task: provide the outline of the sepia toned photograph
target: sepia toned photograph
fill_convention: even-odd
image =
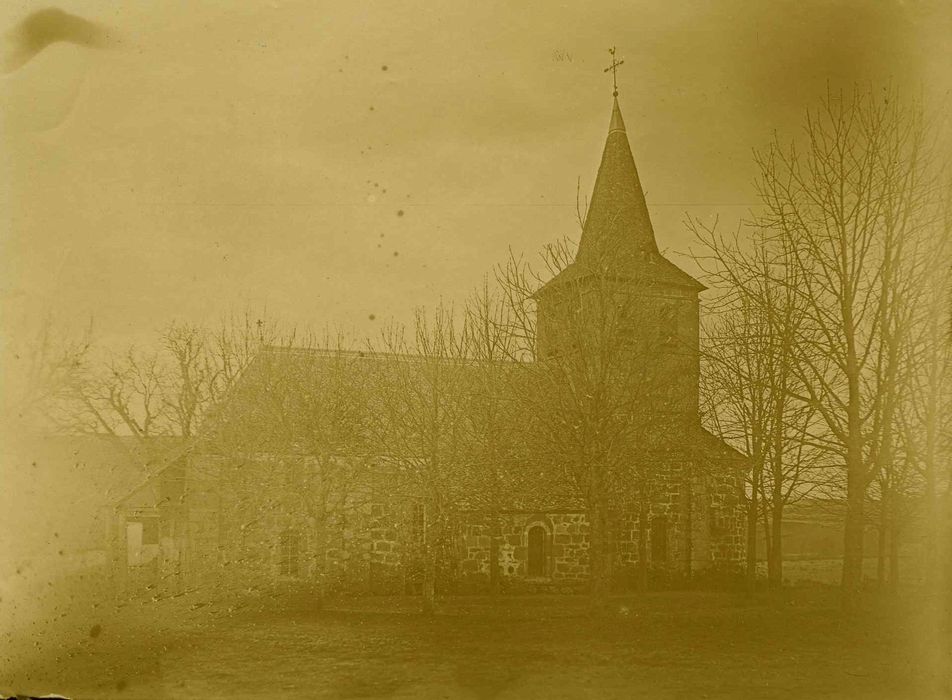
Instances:
[[[549,3],[335,0],[7,0],[0,16],[0,699],[340,698],[531,699],[725,698],[952,699],[952,4],[945,0],[718,0]]]

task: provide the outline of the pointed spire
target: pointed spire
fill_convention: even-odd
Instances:
[[[616,131],[626,132],[625,126],[617,99],[617,95],[613,101],[613,107],[609,129],[609,135]]]
[[[578,262],[585,264],[596,264],[600,267],[611,264],[645,260],[649,256],[659,254],[643,191],[631,151],[618,101],[615,96],[608,134],[584,226],[577,257]]]

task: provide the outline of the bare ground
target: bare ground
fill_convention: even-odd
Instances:
[[[191,596],[166,601],[109,606],[107,617],[100,607],[73,618],[72,632],[48,633],[4,657],[8,665],[0,670],[0,692],[41,694],[55,692],[75,698],[593,698],[724,698],[921,698],[950,697],[948,628],[940,632],[943,616],[923,614],[921,605],[870,599],[864,613],[848,620],[837,611],[834,590],[813,586],[750,602],[730,594],[690,592],[658,593],[614,599],[610,611],[595,616],[581,596],[443,599],[439,614],[428,618],[417,613],[417,601],[409,598],[339,599],[315,611],[312,600],[288,597],[222,602]]]

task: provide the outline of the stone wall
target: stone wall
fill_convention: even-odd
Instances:
[[[590,574],[590,523],[583,512],[536,513],[504,513],[498,516],[497,534],[500,587],[504,590],[543,590],[558,591],[577,590],[586,587]],[[468,591],[482,591],[488,589],[491,557],[491,518],[481,514],[463,514],[458,537],[459,576],[462,589]],[[648,523],[663,515],[667,524],[663,531],[653,532],[648,526],[645,536],[650,569],[658,576],[668,578],[686,569],[683,544],[686,535],[681,528],[680,505],[676,500],[668,502],[662,500],[648,509]],[[615,584],[623,589],[635,585],[639,557],[640,519],[637,515],[626,514],[614,518],[613,535]],[[530,576],[527,569],[529,556],[528,533],[533,526],[543,526],[546,532],[544,573],[540,576]],[[651,560],[654,549],[651,537],[659,535],[665,537],[663,560]]]
[[[553,529],[551,551],[548,573],[555,582],[581,583],[587,581],[590,572],[589,551],[590,544],[589,537],[590,526],[583,512],[551,515]]]
[[[314,476],[313,462],[289,468],[290,460],[268,458],[241,462],[201,454],[190,466],[183,497],[184,508],[178,514],[174,532],[182,534],[183,561],[188,588],[215,586],[220,589],[261,590],[299,586],[326,592],[346,592],[358,594],[399,594],[419,592],[422,580],[422,537],[418,500],[392,497],[381,484],[349,483],[346,492],[329,487]],[[293,534],[295,565],[288,566],[287,535]],[[452,569],[453,559],[446,555],[443,569]]]
[[[687,463],[671,463],[662,471],[650,495],[650,504],[644,514],[644,549],[648,559],[649,577],[662,586],[707,570],[728,571],[738,566],[744,558],[744,514],[740,494],[743,481],[741,473],[723,472],[712,475]],[[488,589],[492,541],[497,543],[500,586],[502,590],[563,590],[585,588],[589,577],[590,526],[584,511],[541,512],[505,512],[494,517],[476,513],[461,513],[458,528],[456,554],[462,590],[483,591]],[[614,586],[625,589],[635,587],[640,566],[641,504],[631,504],[629,508],[611,518]],[[529,576],[528,571],[528,532],[535,525],[543,526],[546,532],[544,576]]]
[[[710,517],[709,528],[711,544],[711,562],[716,569],[727,569],[738,565],[744,560],[746,548],[746,533],[745,510],[741,497],[744,482],[741,473],[723,473],[710,478],[711,493],[708,500],[710,504]]]
[[[344,493],[324,494],[325,511],[315,512],[313,497],[287,479],[280,464],[233,465],[222,459],[206,457],[192,465],[181,497],[185,507],[175,510],[176,523],[171,526],[190,587],[212,585],[245,589],[299,583],[327,592],[340,591],[361,594],[416,594],[421,590],[423,565],[422,522],[419,500],[395,497],[382,487],[365,484]],[[437,584],[439,593],[487,592],[494,542],[501,591],[569,592],[587,588],[590,571],[590,526],[584,512],[567,510],[546,512],[510,511],[491,517],[484,513],[458,512],[445,528],[445,541],[434,543],[440,550]],[[737,474],[695,475],[682,464],[670,465],[654,487],[645,522],[645,546],[652,575],[664,580],[702,569],[734,566],[742,561],[744,549],[744,521]],[[639,566],[640,506],[633,504],[612,519],[615,586],[628,589],[636,583]],[[282,534],[291,531],[300,536],[294,575],[282,573]],[[544,530],[543,560],[539,573],[529,574],[529,531],[535,526]],[[663,517],[664,528],[650,524]],[[659,536],[665,537],[661,545],[651,540]]]
[[[587,580],[589,570],[588,549],[588,524],[583,513],[576,512],[541,513],[535,512],[508,512],[493,516],[477,513],[460,513],[457,528],[456,552],[458,587],[463,592],[481,592],[488,589],[490,577],[491,551],[494,541],[497,548],[497,563],[501,590],[544,590],[571,587]],[[544,531],[540,574],[529,575],[529,529],[540,526]]]

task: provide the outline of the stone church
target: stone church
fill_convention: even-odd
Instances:
[[[220,411],[217,429],[209,428],[117,504],[114,537],[117,569],[130,591],[147,585],[177,591],[205,584],[264,589],[272,586],[319,585],[324,590],[383,593],[419,592],[428,511],[423,500],[396,488],[396,475],[370,444],[354,445],[336,439],[335,427],[350,410],[354,377],[379,381],[379,360],[370,354],[263,347]],[[537,291],[537,362],[578,348],[560,329],[560,313],[587,314],[587,291],[608,284],[611,295],[636,299],[641,312],[663,319],[664,339],[656,353],[640,358],[640,370],[664,371],[667,394],[656,435],[663,444],[656,473],[662,475],[643,508],[613,511],[611,545],[614,583],[619,589],[631,584],[643,557],[654,581],[671,582],[736,568],[744,555],[743,487],[745,463],[742,456],[702,427],[698,408],[699,358],[699,294],[705,287],[660,254],[616,95],[604,149],[575,259]],[[492,580],[502,590],[555,591],[584,590],[590,577],[590,524],[577,491],[551,477],[543,488],[511,489],[489,514],[474,501],[455,507],[440,544],[439,591],[460,593],[485,591]]]

